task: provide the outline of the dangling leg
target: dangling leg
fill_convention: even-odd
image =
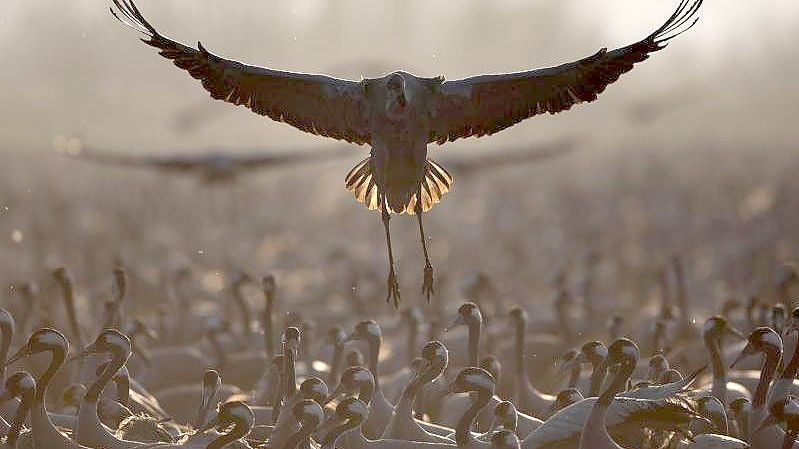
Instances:
[[[378,200],[381,207],[381,214],[382,220],[385,230],[387,247],[388,251],[389,271],[387,282],[387,296],[386,300],[387,304],[392,298],[396,308],[399,308],[400,294],[398,281],[395,272],[395,266],[393,257],[389,227],[390,215],[388,211],[388,205],[383,195],[378,191]]]
[[[431,295],[434,293],[433,282],[434,281],[433,274],[433,268],[429,259],[429,255],[426,244],[426,240],[423,225],[422,216],[423,210],[421,185],[417,194],[416,209],[416,213],[418,220],[420,233],[420,237],[425,260],[423,290],[423,294],[426,295],[427,300],[429,303]]]

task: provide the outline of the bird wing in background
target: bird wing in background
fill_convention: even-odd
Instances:
[[[527,146],[520,148],[476,156],[468,158],[464,157],[454,158],[442,158],[440,162],[452,173],[458,175],[470,174],[487,169],[520,164],[542,162],[569,154],[577,148],[572,141],[564,141],[541,146]]]
[[[237,105],[244,105],[254,112],[280,122],[284,122],[306,132],[359,144],[370,142],[363,92],[361,83],[322,75],[304,74],[278,71],[249,65],[219,57],[209,52],[199,43],[196,50],[161,35],[142,15],[132,0],[114,0],[115,7],[110,10],[118,20],[148,36],[144,42],[160,50],[160,54],[201,82],[212,98],[222,100]]]
[[[237,168],[244,169],[258,169],[270,166],[280,166],[296,163],[313,161],[314,162],[326,160],[352,157],[352,153],[351,149],[345,146],[340,146],[335,148],[315,149],[274,152],[256,151],[238,156],[231,155],[231,159],[235,161]]]
[[[195,157],[176,157],[178,156],[167,157],[130,156],[105,152],[100,152],[89,149],[84,149],[74,156],[84,160],[110,165],[142,167],[153,167],[171,170],[189,170],[200,167],[203,163]]]
[[[554,114],[568,109],[575,104],[592,101],[623,74],[631,70],[636,63],[646,60],[650,54],[665,47],[668,41],[692,27],[698,19],[693,19],[703,0],[681,0],[677,9],[661,27],[644,39],[631,45],[611,51],[604,49],[584,59],[554,67],[510,74],[488,75],[478,76],[441,83],[437,104],[434,108],[431,132],[428,141],[441,144],[464,137],[490,135],[509,127],[525,119],[544,113]]]

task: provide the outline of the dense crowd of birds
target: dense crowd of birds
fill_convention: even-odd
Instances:
[[[715,317],[695,316],[682,282],[682,264],[675,258],[668,281],[676,298],[664,297],[655,316],[643,316],[635,310],[609,316],[604,326],[594,316],[582,321],[569,312],[573,297],[566,282],[557,283],[552,321],[528,306],[507,310],[479,291],[486,278],[469,281],[476,302],[464,302],[450,318],[410,307],[382,322],[353,318],[352,314],[325,313],[325,329],[283,300],[273,275],[259,280],[243,272],[229,278],[229,304],[217,309],[196,306],[180,285],[193,282],[188,269],[173,275],[176,288],[157,315],[137,317],[127,311],[128,276],[120,264],[112,270],[112,294],[94,321],[82,320],[76,310],[75,280],[67,269],[54,270],[50,282],[61,291],[63,315],[54,306],[38,307],[44,295],[33,282],[14,284],[15,298],[0,313],[0,430],[3,447],[128,449],[133,448],[325,448],[360,449],[393,448],[441,449],[448,448],[745,448],[765,449],[799,447],[799,381],[799,308],[791,310],[788,296],[799,280],[793,266],[784,266],[773,298],[751,298],[745,306],[731,299]],[[255,288],[263,298],[261,315],[253,312],[245,290]],[[87,330],[97,334],[93,341],[86,340]]]

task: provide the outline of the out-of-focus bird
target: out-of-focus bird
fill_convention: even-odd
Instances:
[[[110,165],[133,167],[148,167],[169,172],[193,174],[200,177],[204,182],[211,184],[233,182],[241,175],[257,170],[267,169],[305,163],[315,163],[323,160],[350,157],[350,152],[340,147],[328,149],[285,151],[276,152],[272,150],[254,150],[241,153],[228,152],[224,150],[215,150],[201,154],[156,156],[133,156],[89,149],[82,149],[77,152],[64,153],[87,161]]]
[[[432,208],[451,188],[453,178],[443,167],[427,156],[427,146],[431,143],[443,144],[464,137],[491,135],[533,116],[564,111],[579,103],[592,101],[620,76],[696,23],[695,17],[703,0],[680,0],[678,7],[662,26],[640,41],[612,51],[603,48],[591,56],[555,67],[508,74],[476,76],[454,81],[445,81],[443,77],[423,78],[399,70],[382,77],[351,81],[320,75],[288,72],[248,65],[213,54],[199,43],[197,49],[184,45],[161,34],[147,21],[132,0],[113,0],[116,7],[110,11],[124,23],[146,35],[144,42],[158,49],[160,54],[201,82],[212,98],[247,107],[254,112],[291,125],[303,131],[371,147],[371,154],[352,169],[346,177],[346,187],[371,210],[380,210],[386,236],[389,268],[387,301],[400,302],[400,288],[395,272],[389,227],[390,212],[416,214],[425,258],[423,292],[429,299],[433,291],[433,269],[429,259],[421,215]]]

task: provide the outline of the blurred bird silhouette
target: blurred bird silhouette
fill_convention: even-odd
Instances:
[[[592,101],[612,83],[652,53],[665,47],[667,42],[694,26],[702,0],[680,0],[678,7],[662,26],[640,41],[612,51],[604,48],[591,56],[555,67],[508,74],[476,76],[454,81],[445,81],[443,77],[421,78],[399,70],[382,77],[351,81],[323,75],[286,72],[248,65],[212,54],[199,42],[196,49],[170,39],[159,33],[144,17],[132,0],[113,0],[112,14],[124,23],[146,35],[144,42],[158,49],[160,54],[201,82],[212,98],[247,107],[254,112],[291,125],[303,131],[371,147],[370,156],[356,165],[346,177],[346,187],[371,210],[379,210],[385,230],[388,257],[387,300],[398,306],[401,292],[395,272],[389,227],[390,213],[417,214],[425,262],[422,289],[428,300],[433,292],[433,267],[430,263],[421,214],[431,209],[451,189],[453,178],[443,167],[427,156],[427,144],[442,144],[464,137],[490,135],[537,115],[564,111],[579,103]]]
[[[97,163],[131,167],[147,167],[159,169],[166,171],[189,173],[199,175],[206,183],[223,183],[235,181],[242,174],[260,169],[266,169],[304,163],[314,163],[329,159],[333,159],[351,156],[351,151],[340,147],[332,149],[304,150],[275,152],[268,150],[240,154],[236,154],[220,149],[197,155],[139,156],[126,155],[88,149],[83,149],[76,153],[64,153],[71,156]]]

